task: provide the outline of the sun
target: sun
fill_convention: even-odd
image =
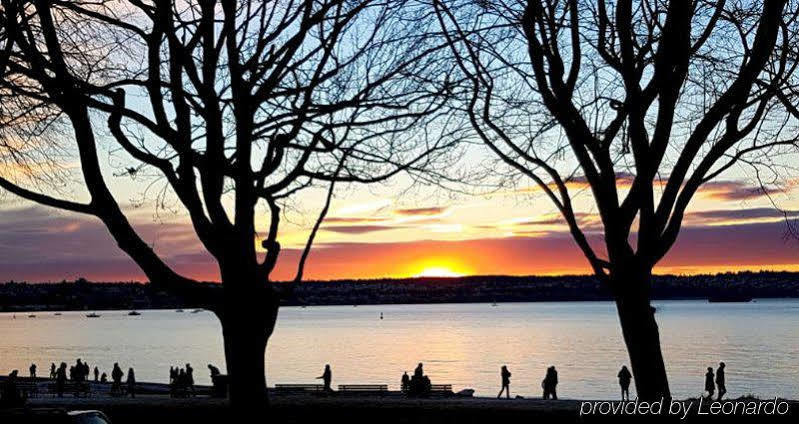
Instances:
[[[449,268],[441,266],[434,266],[430,267],[427,267],[417,274],[416,277],[459,277],[464,275]]]

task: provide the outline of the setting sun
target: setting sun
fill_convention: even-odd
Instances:
[[[424,269],[415,276],[417,277],[459,277],[464,275],[446,267],[437,266],[435,267],[428,267]]]

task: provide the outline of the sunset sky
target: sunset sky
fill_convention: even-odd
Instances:
[[[507,274],[511,275],[588,273],[589,269],[552,206],[534,189],[524,186],[482,194],[446,195],[422,186],[408,192],[406,182],[396,181],[383,186],[352,186],[343,188],[335,199],[308,263],[307,279],[371,278],[441,275]],[[799,271],[799,241],[786,239],[786,221],[772,206],[773,199],[794,218],[799,218],[799,188],[793,179],[770,189],[771,201],[742,174],[733,179],[721,179],[706,186],[697,197],[675,248],[658,267],[656,272],[685,274],[762,269]],[[55,281],[80,277],[103,281],[143,280],[143,274],[116,246],[99,221],[30,204],[4,194],[0,218],[0,280]],[[128,203],[125,208],[140,233],[178,271],[198,279],[218,280],[218,270],[198,241],[183,214],[167,210],[156,213],[150,201]],[[298,256],[319,205],[319,195],[311,193],[285,217],[280,239],[285,249],[273,277],[278,280],[293,278]],[[579,217],[597,247],[602,241],[586,193],[575,202],[584,208]],[[114,179],[121,198],[138,199],[137,185],[123,179]]]
[[[458,72],[451,71],[451,56],[438,57],[439,46],[420,58],[415,55],[422,45],[395,34],[399,27],[379,25],[374,34],[363,39],[386,37],[386,41],[359,53],[365,40],[358,40],[377,15],[361,11],[364,22],[347,25],[352,35],[339,40],[336,55],[352,55],[351,59],[337,58],[331,62],[352,63],[329,81],[308,83],[288,81],[303,75],[313,62],[304,55],[290,71],[285,71],[286,86],[297,83],[301,89],[271,88],[270,95],[281,100],[264,101],[258,107],[262,128],[257,131],[246,125],[255,147],[252,153],[243,156],[258,165],[271,143],[299,121],[304,127],[298,143],[286,143],[292,153],[278,153],[274,169],[259,176],[275,186],[282,171],[294,176],[293,183],[278,189],[268,196],[291,193],[288,203],[280,205],[283,213],[278,238],[283,250],[271,279],[282,280],[293,279],[300,253],[325,199],[325,186],[294,194],[293,188],[321,183],[320,173],[333,174],[329,167],[351,153],[360,151],[361,159],[347,159],[350,177],[373,167],[386,173],[399,163],[432,169],[446,176],[422,178],[401,174],[384,183],[368,185],[338,184],[329,213],[316,240],[305,271],[305,279],[323,279],[477,275],[486,274],[523,275],[584,274],[590,272],[587,262],[573,241],[552,202],[514,167],[498,163],[498,155],[487,148],[463,111],[463,100],[472,96],[470,87],[464,91],[469,97],[457,98],[460,92]],[[772,149],[760,151],[763,156],[730,162],[730,169],[720,161],[710,169],[725,171],[700,189],[689,208],[677,244],[656,268],[657,273],[693,274],[745,270],[799,270],[799,240],[787,237],[789,222],[799,220],[799,156],[794,147],[798,118],[769,111],[776,114],[764,118],[757,134],[740,141],[736,147],[743,149],[756,139],[760,142],[791,136],[793,150]],[[110,133],[110,121],[116,120],[128,138],[136,140],[139,153],[177,162],[170,139],[173,130],[158,134],[132,117],[171,116],[155,120],[170,121],[180,108],[151,106],[146,88],[158,85],[129,82],[126,72],[143,79],[146,56],[140,56],[150,42],[123,48],[113,42],[86,57],[110,68],[102,78],[123,78],[97,91],[108,98],[107,87],[126,87],[127,91],[113,98],[114,105],[92,106],[91,118],[103,173],[111,191],[138,232],[166,262],[182,274],[205,281],[219,280],[218,267],[197,239],[185,211],[171,194],[162,176],[131,158]],[[51,281],[70,280],[80,277],[103,281],[144,280],[144,274],[117,246],[98,219],[48,208],[24,201],[0,189],[0,280]],[[597,252],[602,253],[603,235],[593,198],[580,175],[578,163],[566,147],[565,133],[559,126],[552,127],[535,89],[527,89],[526,72],[497,72],[499,94],[484,101],[487,119],[507,126],[503,134],[517,149],[509,149],[511,158],[531,154],[569,179],[571,198],[579,223]],[[5,136],[0,145],[0,175],[38,192],[41,174],[52,178],[56,184],[43,189],[58,198],[84,203],[88,200],[70,128],[64,117],[49,121],[22,108],[17,125],[37,129]],[[584,65],[595,74],[580,74],[581,81],[571,94],[595,134],[617,119],[613,99],[623,99],[627,81],[622,81],[609,68]],[[685,88],[686,95],[677,106],[680,118],[666,124],[673,126],[667,134],[668,148],[657,161],[657,176],[667,179],[687,140],[692,140],[697,118],[703,116],[697,98],[702,97],[702,105],[710,101],[704,90]],[[316,151],[306,167],[318,166],[317,170],[308,170],[301,181],[290,170],[292,162],[309,161],[295,147],[311,140],[330,138],[358,139],[357,148],[338,146],[330,157]],[[204,81],[203,86],[222,92],[214,101],[224,105],[225,117],[214,128],[224,127],[226,137],[240,129],[234,122],[238,101],[222,71],[213,84]],[[621,146],[623,135],[613,136],[604,153],[613,148],[613,164],[621,197],[629,190],[635,161]],[[201,134],[211,129],[201,123],[209,116],[194,109],[188,121],[192,134],[186,134],[190,148],[204,149]],[[526,41],[521,49],[514,46],[513,37],[508,37],[508,45],[496,50],[510,55],[509,63],[529,55]],[[264,237],[269,226],[269,213],[261,200],[256,228]],[[321,117],[311,119],[292,96],[307,92],[305,102],[316,108]],[[111,120],[103,110],[117,109],[121,100],[129,111],[121,126],[119,116]],[[415,100],[408,106],[405,97],[422,99],[453,95],[439,107],[435,101],[423,107]],[[700,169],[699,160],[717,140],[709,136],[699,139],[702,150],[692,165]],[[261,56],[273,50],[258,47],[252,61],[267,69],[273,59],[260,64]],[[729,79],[726,70],[710,78],[685,78],[687,88],[699,80]],[[229,162],[238,168],[240,157],[228,151],[235,142],[223,148]],[[227,192],[220,207],[231,215],[234,203]],[[129,28],[150,20],[131,12]],[[399,41],[406,44],[406,58],[397,61]],[[361,88],[363,81],[387,81],[377,87]],[[200,163],[223,167],[217,161],[194,161]],[[308,48],[310,52],[328,52],[329,48]],[[411,29],[400,13],[403,31]],[[393,71],[394,61],[408,62]],[[418,66],[420,77],[408,78]],[[42,121],[48,129],[38,136]],[[381,98],[393,98],[402,108]],[[413,88],[419,79],[425,89]],[[421,151],[434,151],[432,155],[419,155]],[[655,186],[656,199],[663,187]],[[645,113],[655,116],[655,106]],[[252,240],[261,250],[261,239]],[[197,84],[189,77],[184,84]],[[306,151],[326,150],[316,146]],[[375,110],[369,113],[349,109]],[[481,67],[492,70],[496,64]],[[339,112],[324,112],[341,107]]]

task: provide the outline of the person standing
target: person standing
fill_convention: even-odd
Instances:
[[[36,375],[37,367],[35,363],[32,363],[29,368],[29,372],[30,378],[35,379],[36,377]]]
[[[322,375],[316,378],[318,379],[322,379],[323,381],[324,387],[324,391],[326,392],[330,392],[331,390],[332,372],[329,364],[326,364]]]
[[[131,398],[135,398],[136,385],[136,381],[134,371],[135,370],[131,367],[130,367],[127,374],[127,379],[126,381],[128,393],[130,394]]]
[[[630,400],[629,393],[629,387],[632,379],[632,375],[626,366],[624,364],[618,374],[618,378],[621,389],[622,401],[624,401],[626,396],[626,400],[628,401]]]
[[[705,376],[705,390],[707,394],[707,399],[711,399],[713,395],[715,390],[714,379],[714,373],[712,367],[708,367],[707,372]]]
[[[24,405],[25,399],[20,393],[17,382],[18,374],[18,370],[11,371],[2,385],[2,389],[0,392],[0,407],[7,407],[16,408]]]
[[[122,378],[124,374],[120,367],[118,363],[114,363],[113,369],[111,374],[112,380],[111,395],[117,395],[121,394],[122,385]]]
[[[186,383],[187,389],[191,391],[191,396],[195,395],[194,383],[193,374],[193,369],[189,363],[187,363],[186,366]]]
[[[65,387],[67,379],[67,363],[62,362],[56,372],[56,390],[59,398],[63,397],[63,394]]]
[[[410,382],[410,378],[407,372],[406,370],[401,378],[401,390],[403,393],[407,393],[409,389]]]
[[[509,387],[511,374],[506,365],[501,366],[501,384],[502,384],[500,392],[498,394],[497,399],[501,398],[503,391],[506,393],[506,398],[510,399]]]
[[[554,366],[550,366],[547,370],[545,378],[542,382],[543,394],[543,399],[550,399],[557,400],[556,387],[558,383],[558,379],[557,372]]]
[[[725,362],[720,362],[716,372],[715,380],[718,392],[718,396],[717,400],[721,401],[723,396],[726,394],[725,365]]]
[[[99,370],[97,366],[95,366],[93,371],[94,377],[94,381],[97,382],[99,381]]]
[[[56,367],[55,363],[51,363],[50,372],[50,379],[56,379],[57,368]]]

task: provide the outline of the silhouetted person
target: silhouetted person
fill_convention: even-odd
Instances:
[[[174,386],[175,396],[185,397],[187,394],[187,378],[185,369],[179,368],[181,369],[176,369],[177,373]]]
[[[726,393],[725,368],[725,362],[720,362],[716,372],[715,381],[717,386],[718,392],[718,397],[719,402]]]
[[[511,374],[507,368],[504,364],[501,368],[501,389],[497,397],[499,399],[504,391],[508,399],[510,398],[509,387]]]
[[[186,374],[185,380],[186,384],[186,388],[191,391],[191,393],[192,397],[195,393],[194,385],[193,370],[193,369],[189,363],[187,363],[186,366],[186,370],[185,374]]]
[[[25,399],[21,395],[18,389],[17,381],[18,375],[18,370],[12,370],[3,385],[0,400],[2,406],[15,407],[21,406],[25,403]]]
[[[626,400],[630,401],[629,392],[629,387],[632,379],[632,375],[626,366],[624,364],[618,374],[618,378],[621,389],[622,400],[625,400],[625,394],[626,396]]]
[[[84,379],[84,366],[80,359],[77,359],[76,364],[74,367],[74,380],[78,382],[82,382]]]
[[[170,384],[174,384],[177,378],[178,374],[178,368],[176,367],[170,367],[169,378]]]
[[[406,394],[409,388],[410,380],[410,378],[408,374],[406,370],[401,378],[401,391]]]
[[[55,379],[57,370],[56,365],[53,363],[51,363],[50,372],[50,379]]]
[[[316,378],[318,379],[322,379],[323,381],[324,387],[324,391],[328,392],[331,391],[331,386],[332,374],[331,369],[329,364],[326,364],[322,375]]]
[[[122,385],[122,380],[124,373],[120,368],[118,363],[114,363],[114,364],[111,376],[112,380],[111,395],[117,395],[121,394]]]
[[[212,379],[217,376],[221,374],[219,369],[211,364],[208,364],[208,368],[210,373],[210,376]]]
[[[59,397],[63,397],[64,390],[67,379],[67,367],[66,363],[62,362],[59,367],[56,373],[56,390]]]
[[[130,367],[127,374],[127,378],[126,382],[129,395],[130,394],[131,398],[135,398],[136,385],[136,381],[134,371],[135,370],[131,367]]]
[[[550,399],[557,400],[556,387],[558,383],[558,379],[557,372],[554,366],[550,366],[547,370],[544,380],[542,381],[543,395],[543,399]]]
[[[97,382],[99,381],[99,371],[98,367],[95,366],[93,371],[94,377],[94,381]]]
[[[421,397],[428,396],[432,390],[432,386],[430,380],[423,372],[423,364],[419,363],[414,371],[414,373],[410,380],[407,395],[413,397]]]
[[[29,372],[30,378],[35,379],[36,377],[36,375],[37,367],[35,363],[32,363],[29,368]]]
[[[708,367],[707,372],[705,376],[705,390],[707,393],[707,398],[712,398],[715,390],[714,375],[712,367]]]
[[[101,375],[100,379],[100,383],[107,383],[107,375],[104,371]]]

